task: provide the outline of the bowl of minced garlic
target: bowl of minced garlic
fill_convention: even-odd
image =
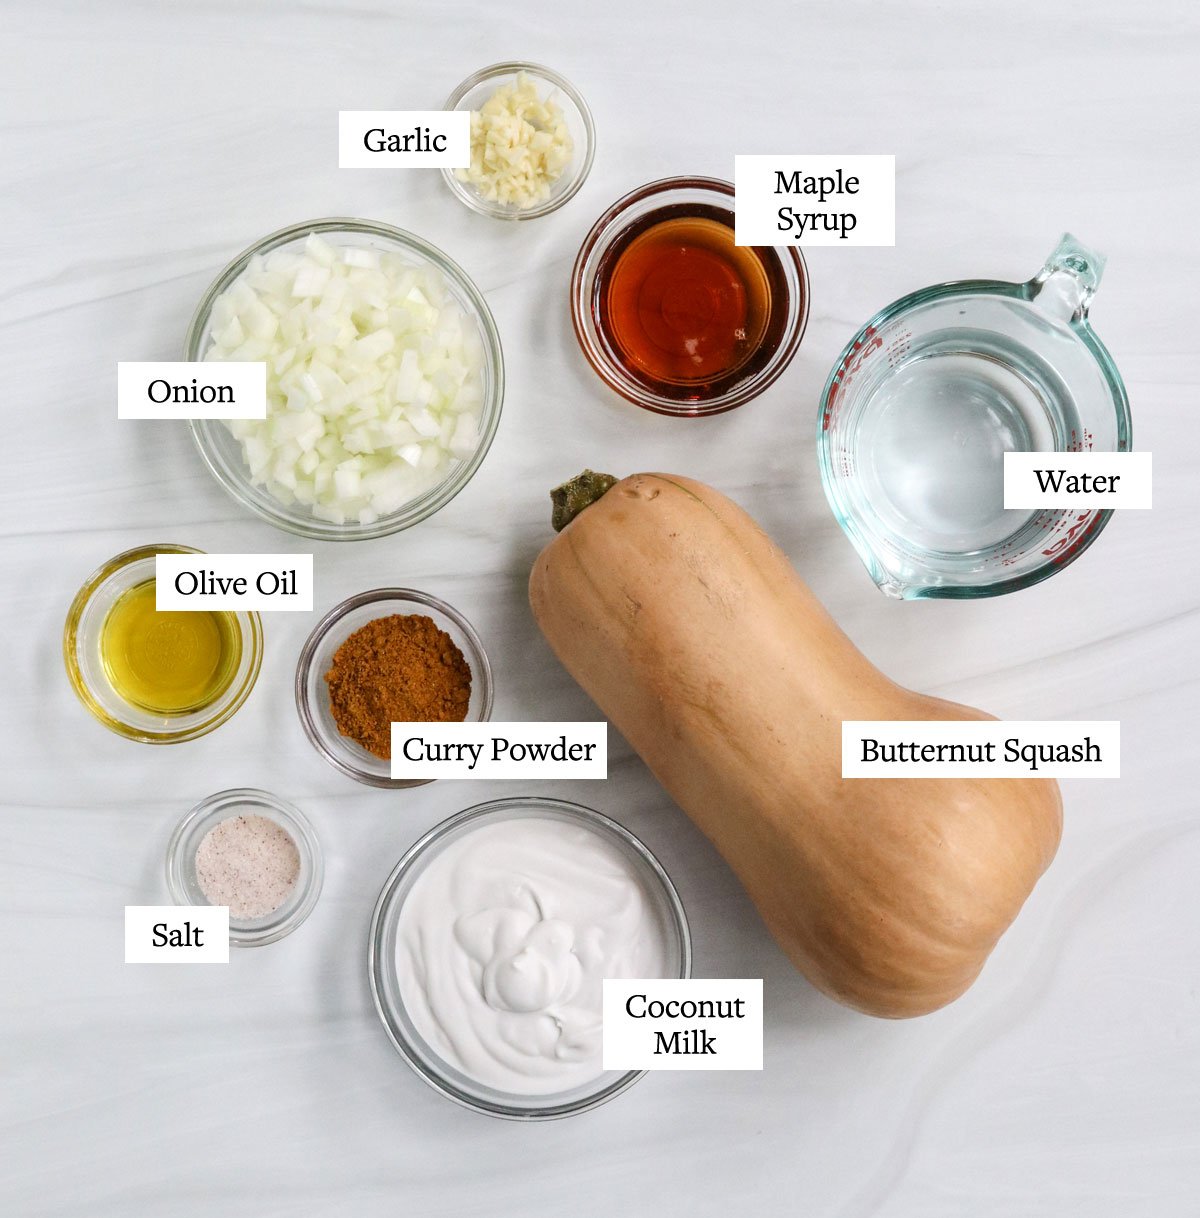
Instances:
[[[397,788],[420,785],[422,781],[391,778],[391,723],[396,722],[482,722],[490,716],[492,700],[491,669],[481,642],[471,624],[455,609],[435,597],[412,589],[384,588],[357,594],[337,606],[318,623],[302,649],[297,668],[295,689],[298,713],[305,732],[319,754],[344,774],[368,785]]]
[[[558,209],[578,192],[590,170],[594,154],[595,133],[591,114],[582,96],[563,76],[541,65],[511,60],[481,69],[461,83],[445,102],[445,110],[468,110],[471,114],[471,159],[468,168],[443,169],[443,177],[455,195],[474,211],[500,219],[533,219]]]

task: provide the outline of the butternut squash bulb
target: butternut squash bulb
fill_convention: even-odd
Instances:
[[[739,507],[707,485],[676,475],[638,474],[617,482],[594,474],[560,489],[562,532],[539,554],[530,579],[532,613],[556,655],[732,867],[782,949],[815,986],[836,1000],[873,1015],[904,1018],[933,1011],[965,992],[1055,854],[1061,831],[1061,802],[1056,782],[1042,779],[841,779],[842,720],[962,720],[990,718],[975,709],[908,691],[889,680],[856,649],[793,570],[786,557]]]

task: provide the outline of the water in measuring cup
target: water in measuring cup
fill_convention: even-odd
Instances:
[[[861,407],[855,446],[861,478],[859,489],[876,521],[910,548],[946,554],[966,554],[993,549],[1028,525],[1034,512],[1003,508],[1003,454],[1008,451],[1055,451],[1059,436],[1070,432],[1075,411],[1064,382],[1045,363],[1023,347],[999,346],[995,336],[968,331],[937,331],[914,344],[904,359],[878,380]]]

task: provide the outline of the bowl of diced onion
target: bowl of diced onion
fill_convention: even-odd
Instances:
[[[203,296],[189,327],[185,350],[188,361],[258,361],[266,364],[267,418],[252,420],[191,420],[192,435],[209,470],[235,499],[280,529],[321,540],[362,540],[397,532],[432,515],[462,490],[484,460],[498,425],[504,393],[503,359],[497,327],[479,290],[457,264],[422,238],[382,223],[330,217],[287,227],[256,242],[227,265]]]
[[[545,66],[521,61],[510,61],[485,67],[463,81],[446,100],[444,110],[468,110],[471,114],[471,164],[468,168],[442,169],[443,178],[459,200],[476,212],[501,219],[524,220],[543,216],[560,208],[578,192],[589,173],[594,158],[595,132],[591,113],[582,95],[566,78]]]

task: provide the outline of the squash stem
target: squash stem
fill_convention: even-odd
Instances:
[[[556,532],[562,531],[579,513],[602,497],[618,481],[614,476],[585,469],[582,473],[553,489],[550,493],[553,506],[552,525]]]

